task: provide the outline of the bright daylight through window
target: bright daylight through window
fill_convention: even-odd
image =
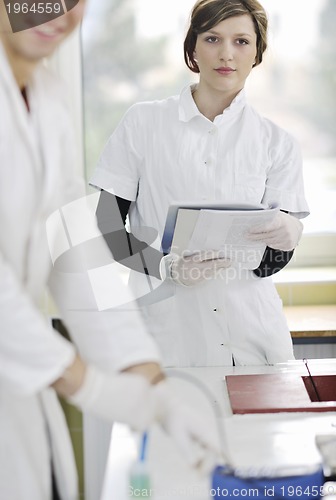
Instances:
[[[306,195],[312,213],[305,221],[305,234],[293,265],[331,266],[336,264],[336,66],[336,0],[280,0],[262,0],[270,18],[270,32],[269,47],[264,62],[252,72],[246,87],[250,103],[261,113],[292,133],[300,143],[303,152]],[[103,146],[128,107],[138,101],[158,99],[179,93],[184,86],[193,81],[195,77],[184,65],[182,48],[189,12],[195,0],[169,0],[169,7],[161,0],[91,0],[82,30],[84,71],[85,130],[87,176],[93,171]]]

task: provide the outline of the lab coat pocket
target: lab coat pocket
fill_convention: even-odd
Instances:
[[[264,194],[266,181],[266,176],[264,172],[251,171],[247,169],[240,169],[236,174],[235,178],[236,180],[234,188],[235,190],[235,199],[243,201],[249,203],[260,203]]]
[[[267,159],[258,148],[252,147],[248,155],[246,155],[243,161],[241,159],[235,158],[235,167],[234,171],[235,187],[235,195],[236,199],[240,199],[242,201],[253,203],[260,203],[264,193],[267,176],[268,163]]]

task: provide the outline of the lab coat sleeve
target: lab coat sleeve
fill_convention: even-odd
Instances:
[[[96,213],[97,217],[98,227],[102,231],[105,240],[115,260],[128,268],[144,274],[148,274],[157,278],[161,279],[159,268],[161,260],[163,256],[161,252],[149,246],[143,241],[137,238],[131,233],[126,231],[125,224],[131,202],[122,198],[113,195],[102,190],[100,194]],[[132,259],[132,256],[137,256],[141,251],[143,259]],[[143,265],[145,259],[146,267]]]
[[[309,215],[309,208],[305,197],[303,177],[302,158],[300,148],[296,140],[280,128],[273,126],[271,134],[269,154],[270,168],[268,169],[265,190],[262,203],[268,204],[276,202],[279,204],[281,209],[299,218],[303,218]]]
[[[0,382],[19,394],[28,395],[33,394],[48,386],[59,377],[72,362],[75,356],[75,350],[73,346],[59,335],[44,318],[16,278],[14,272],[0,253],[0,314],[1,318],[0,339]]]
[[[135,201],[138,188],[138,184],[143,156],[142,149],[145,142],[144,131],[144,126],[141,120],[141,110],[142,104],[140,103],[131,107],[125,115],[108,141],[104,148],[95,170],[90,180],[90,184],[120,197],[131,201]]]

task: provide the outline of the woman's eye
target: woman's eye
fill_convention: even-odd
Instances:
[[[249,44],[248,40],[244,39],[238,39],[237,42],[239,45],[245,45]]]
[[[206,38],[206,41],[210,43],[216,43],[218,40],[218,38],[214,36],[210,36]]]

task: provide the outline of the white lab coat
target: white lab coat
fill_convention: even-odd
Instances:
[[[192,88],[186,87],[180,95],[159,101],[139,103],[130,108],[108,141],[91,180],[93,185],[132,201],[129,214],[131,232],[159,250],[169,206],[175,201],[212,201],[224,203],[278,203],[280,208],[300,217],[308,216],[309,211],[304,195],[301,154],[295,140],[282,129],[260,115],[247,103],[244,90],[239,93],[229,107],[212,122],[199,112],[192,96]],[[159,287],[149,295],[148,277],[135,273],[130,277],[138,298],[148,294],[148,302],[152,298],[153,304],[143,307],[143,313],[148,327],[161,347],[164,363],[169,366],[217,366],[231,364],[233,356],[237,365],[272,364],[294,358],[289,330],[282,309],[282,304],[271,278],[257,278],[252,272],[231,267],[219,277],[191,287],[175,286],[152,277],[151,288]],[[153,228],[157,231],[157,239],[153,243],[142,229]],[[146,250],[142,255],[146,261]]]
[[[0,44],[0,160],[1,170],[0,193],[0,418],[0,498],[6,500],[49,500],[51,493],[50,461],[52,460],[62,500],[75,500],[77,496],[77,480],[72,449],[64,417],[54,391],[47,386],[59,377],[75,357],[75,348],[50,327],[49,322],[40,313],[37,305],[49,280],[55,301],[63,312],[68,326],[80,352],[84,358],[111,372],[136,363],[159,359],[156,347],[144,329],[137,312],[132,309],[104,313],[104,317],[97,310],[85,273],[75,275],[75,287],[67,295],[62,285],[62,276],[53,272],[46,234],[47,217],[60,207],[83,194],[83,183],[76,176],[71,126],[63,96],[64,91],[45,68],[39,67],[28,90],[31,113],[27,111]],[[77,312],[70,314],[65,299],[76,295]],[[115,275],[117,290],[124,287]],[[69,273],[66,277],[67,283],[73,277]],[[92,311],[85,311],[89,303]]]

